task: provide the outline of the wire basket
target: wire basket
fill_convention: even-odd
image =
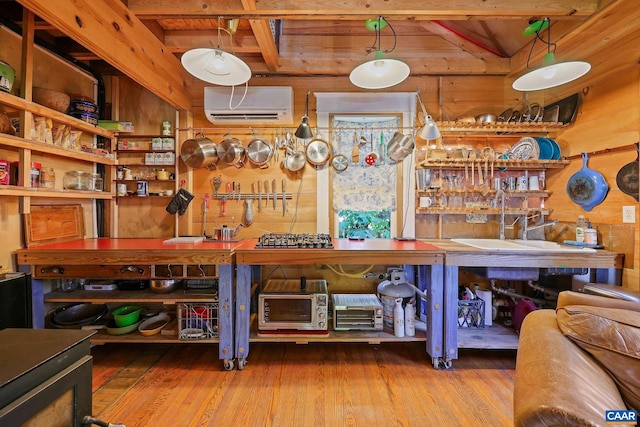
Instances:
[[[484,328],[484,313],[485,301],[479,298],[472,300],[458,300],[458,327],[461,328],[465,327],[478,328]]]
[[[177,303],[177,313],[179,337],[180,340],[204,340],[218,337],[218,303]]]

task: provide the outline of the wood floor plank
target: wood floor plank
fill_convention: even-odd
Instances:
[[[450,370],[435,370],[424,350],[424,343],[410,343],[384,343],[379,345],[339,343],[314,343],[306,345],[287,343],[253,343],[245,370],[225,371],[217,357],[218,345],[180,344],[155,352],[144,345],[106,345],[94,348],[94,384],[99,385],[94,392],[94,416],[113,423],[123,423],[129,426],[225,426],[306,427],[343,426],[366,427],[447,425],[452,426],[486,425],[512,426],[512,400],[515,359],[515,351],[462,351]],[[116,363],[127,364],[117,369]],[[110,371],[114,377],[105,379]]]

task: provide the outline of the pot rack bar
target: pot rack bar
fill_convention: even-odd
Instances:
[[[590,152],[586,152],[588,156],[595,156],[614,152],[630,150],[631,149],[635,150],[635,145],[636,143],[632,143],[611,148],[607,148]],[[577,159],[582,159],[582,152],[580,154],[570,155],[572,156],[567,156],[564,158],[568,160]]]
[[[499,134],[510,133],[524,133],[528,132],[539,133],[546,133],[553,132],[567,125],[560,122],[504,122],[482,123],[469,123],[458,121],[440,121],[436,123],[443,135],[451,133],[495,132]],[[225,133],[251,136],[261,132],[278,132],[287,131],[293,133],[296,127],[275,127],[250,127],[246,130],[242,128],[208,127],[192,127],[176,128],[176,132],[181,131],[206,132]],[[364,126],[342,127],[338,128],[334,127],[324,127],[312,126],[313,129],[323,131],[332,131],[337,129],[351,131],[390,131],[393,127],[368,127]],[[395,129],[399,131],[417,133],[423,126],[412,126],[410,127],[399,127]]]

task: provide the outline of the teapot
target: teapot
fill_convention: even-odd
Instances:
[[[234,228],[231,228],[226,225],[222,225],[221,227],[215,227],[214,232],[213,239],[223,241],[230,241],[234,239],[239,231],[243,226],[242,224],[238,224],[238,226]]]

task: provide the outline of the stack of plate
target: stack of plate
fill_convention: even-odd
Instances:
[[[538,137],[524,137],[513,145],[506,154],[506,157],[510,159],[521,160],[559,160],[561,157],[561,150],[556,141],[550,138]]]
[[[539,148],[539,152],[538,159],[543,160],[559,160],[561,157],[561,150],[559,146],[556,141],[550,138],[536,137],[535,139],[537,143]]]
[[[98,124],[98,117],[99,113],[97,104],[91,99],[80,95],[73,95],[70,103],[69,114],[72,116],[91,124],[96,125]]]

